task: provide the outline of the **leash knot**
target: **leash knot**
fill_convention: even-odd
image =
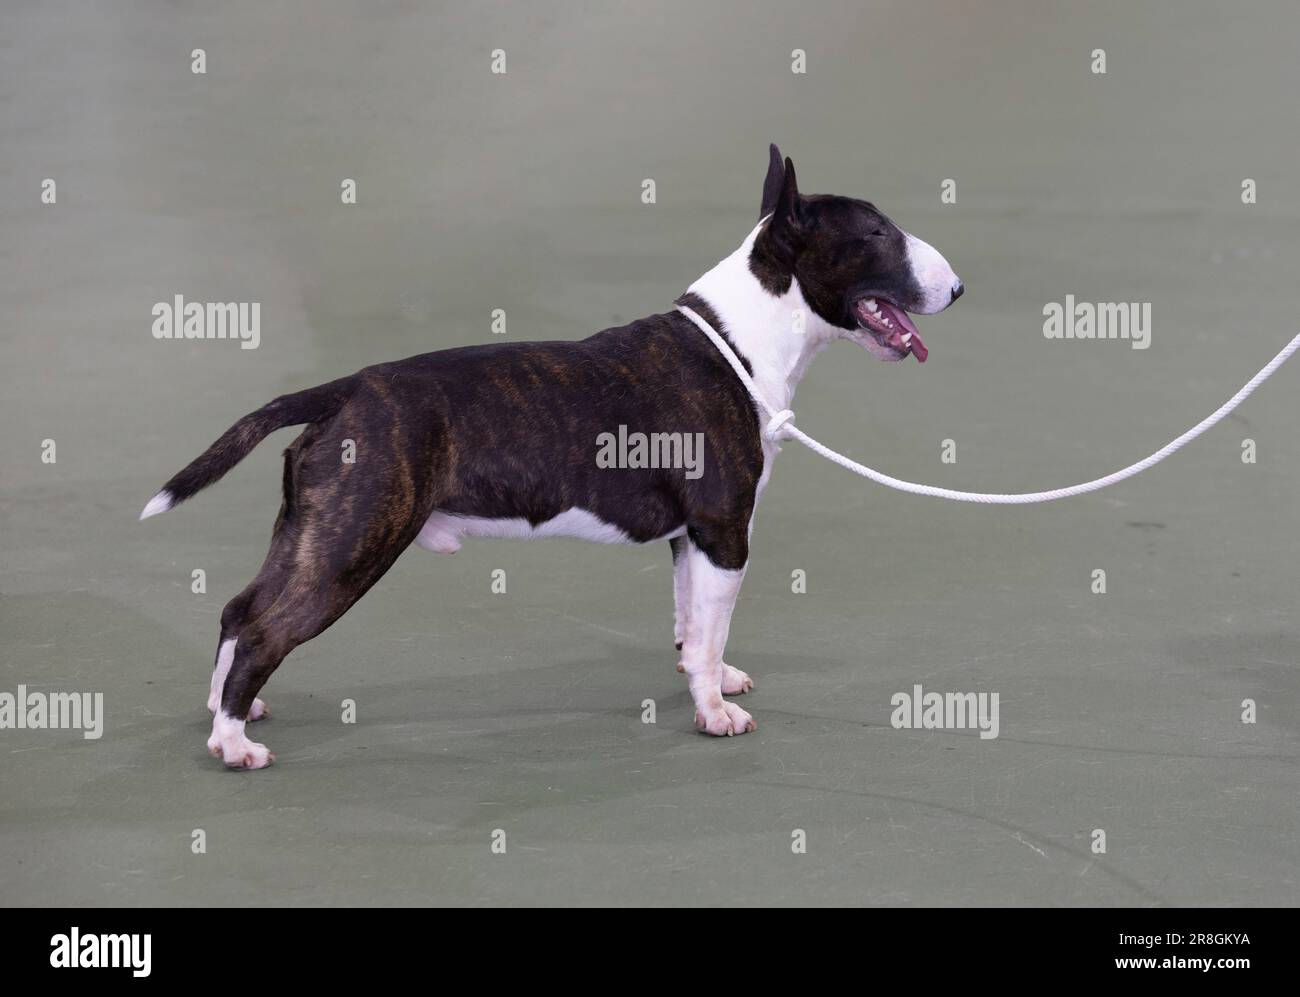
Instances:
[[[793,410],[785,409],[774,414],[764,428],[764,434],[768,439],[777,440],[790,438],[785,425],[794,418]]]

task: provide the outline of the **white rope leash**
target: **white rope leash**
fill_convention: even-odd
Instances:
[[[1294,338],[1231,398],[1209,416],[1159,450],[1139,462],[1101,478],[1067,487],[1039,492],[1004,494],[960,491],[901,480],[869,468],[827,447],[804,433],[792,424],[793,412],[787,409],[777,411],[763,399],[751,377],[726,341],[701,317],[689,307],[678,305],[678,310],[704,332],[730,365],[768,420],[763,432],[770,439],[793,438],[826,458],[855,473],[892,488],[909,493],[961,501],[988,504],[1027,504],[1052,501],[1099,490],[1141,473],[1173,454],[1214,426],[1234,410],[1300,348],[1300,334]]]

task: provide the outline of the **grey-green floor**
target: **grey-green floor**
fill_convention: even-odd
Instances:
[[[1215,408],[1296,332],[1300,136],[1294,8],[1184,4],[840,4],[532,5],[264,4],[6,4],[0,16],[0,524],[0,687],[103,692],[108,718],[100,741],[69,732],[0,730],[0,902],[7,904],[1294,904],[1300,897],[1300,624],[1296,620],[1297,365],[1283,370],[1227,424],[1156,470],[1110,491],[1049,507],[983,508],[908,497],[865,483],[790,443],[764,498],[727,658],[756,677],[756,735],[718,741],[696,734],[672,644],[669,550],[473,541],[452,559],[414,549],[339,625],[290,656],[265,693],[276,717],[254,729],[280,759],[263,773],[228,773],[206,754],[206,691],[221,606],[259,567],[276,507],[283,431],[194,503],[141,525],[135,515],[160,484],[235,419],[271,397],[389,358],[488,339],[491,310],[506,309],[510,339],[570,338],[658,310],[739,242],[754,221],[769,140],[794,157],[803,189],[865,196],[945,252],[969,290],[952,311],[921,321],[931,362],[884,366],[844,344],[823,355],[797,396],[799,424],[828,443],[897,476],[977,490],[1032,490],[1098,476],[1147,454]],[[174,296],[262,302],[262,347],[154,341],[150,306]],[[1041,308],[1064,298],[1153,303],[1153,347],[1044,340]],[[1001,736],[892,729],[890,697],[919,683],[928,690],[999,692]],[[358,180],[359,204],[338,203],[342,178]],[[507,75],[488,73],[491,49],[507,50]],[[1107,49],[1107,75],[1088,72],[1093,48]],[[208,75],[189,72],[193,48],[207,49]],[[57,205],[39,203],[43,178],[58,181]],[[790,73],[791,49],[808,51],[807,75]],[[957,180],[957,204],[939,204],[942,179]],[[1240,203],[1245,177],[1258,181],[1259,204]],[[657,204],[639,201],[645,177],[657,180]],[[358,723],[340,723],[342,700],[356,700]],[[1241,463],[1242,439],[1256,440],[1258,463]],[[656,700],[658,724],[641,723],[642,700]],[[189,591],[193,569],[206,571],[207,595]],[[42,440],[56,440],[57,464],[40,462]],[[942,440],[956,440],[957,463],[940,462]],[[492,570],[506,570],[507,593],[490,592]]]

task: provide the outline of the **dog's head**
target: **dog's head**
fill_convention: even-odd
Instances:
[[[793,162],[772,145],[759,219],[769,218],[753,243],[749,268],[769,292],[780,295],[788,292],[791,280],[796,280],[805,299],[818,316],[882,361],[898,361],[910,354],[923,362],[928,353],[908,313],[931,314],[944,310],[963,293],[964,287],[943,256],[930,245],[902,230],[871,203],[847,197],[799,194]]]

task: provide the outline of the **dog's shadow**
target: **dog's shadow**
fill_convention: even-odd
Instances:
[[[401,681],[365,680],[364,728],[340,722],[338,700],[327,690],[273,689],[267,694],[276,717],[266,725],[250,725],[250,736],[267,741],[296,772],[347,769],[379,771],[398,764],[433,793],[451,771],[459,782],[476,769],[475,781],[498,795],[505,786],[510,812],[548,806],[547,796],[500,773],[536,771],[589,799],[613,799],[656,792],[670,786],[743,778],[763,768],[756,756],[764,723],[763,676],[791,671],[790,657],[770,652],[738,653],[734,660],[760,684],[756,692],[728,698],[756,714],[760,736],[714,739],[693,728],[694,707],[683,675],[676,672],[677,653],[669,643],[663,648],[587,641],[583,658],[537,663],[507,671],[490,670],[454,675],[434,674]],[[353,779],[364,794],[387,799],[384,778],[363,776]],[[842,668],[842,661],[801,660],[800,671]],[[636,771],[636,779],[611,778],[612,773]],[[774,725],[789,718],[773,713]]]
[[[790,721],[763,702],[763,677],[842,667],[838,660],[791,660],[773,652],[747,653],[734,659],[760,683],[757,692],[733,698],[759,718],[758,734],[714,739],[693,729],[693,707],[671,643],[583,639],[581,656],[556,660],[554,649],[539,649],[537,661],[475,670],[459,661],[456,674],[438,667],[436,647],[429,647],[430,670],[416,674],[410,658],[393,666],[410,677],[385,682],[381,666],[357,674],[336,660],[347,649],[334,641],[299,648],[265,690],[273,717],[248,726],[248,734],[277,752],[277,764],[258,772],[229,772],[205,752],[212,721],[204,706],[211,669],[211,651],[121,601],[80,591],[0,596],[7,652],[0,688],[104,693],[103,737],[90,741],[76,731],[7,732],[16,748],[0,756],[0,779],[11,788],[8,811],[35,833],[71,821],[149,829],[206,826],[250,810],[321,812],[367,810],[393,817],[377,834],[427,844],[432,803],[445,829],[479,833],[485,804],[519,817],[532,810],[643,797],[658,805],[686,793],[751,776],[762,768],[763,725]],[[355,699],[355,723],[346,720],[346,699]],[[214,622],[207,607],[194,610],[204,623]],[[334,658],[328,679],[317,665]]]

